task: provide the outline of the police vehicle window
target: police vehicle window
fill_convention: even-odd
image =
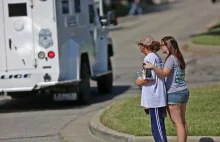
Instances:
[[[62,0],[62,13],[65,14],[69,14],[69,0]]]
[[[93,5],[90,4],[89,7],[89,23],[94,23],[95,22],[94,19],[95,21],[94,17],[95,19],[95,14]]]
[[[81,4],[80,0],[75,0],[75,13],[80,13],[81,11]]]
[[[9,17],[26,16],[27,16],[27,8],[26,3],[19,3],[15,4],[8,4],[8,7]]]

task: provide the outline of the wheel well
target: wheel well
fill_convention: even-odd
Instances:
[[[89,60],[88,53],[82,53],[81,56],[80,69],[80,74],[81,72],[81,68],[83,63],[86,63],[88,65],[90,77],[91,75],[91,71],[90,64]]]

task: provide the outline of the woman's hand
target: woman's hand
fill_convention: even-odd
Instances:
[[[144,66],[145,70],[146,68],[150,69],[153,69],[155,66],[149,62],[147,62]]]

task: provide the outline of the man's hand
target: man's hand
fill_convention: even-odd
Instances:
[[[143,80],[145,79],[138,80],[138,78],[135,82],[135,84],[139,86],[147,84],[150,84],[154,82],[154,80]]]
[[[144,81],[142,80],[138,80],[138,78],[135,82],[136,85],[140,86]]]

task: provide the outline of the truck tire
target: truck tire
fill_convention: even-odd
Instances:
[[[79,85],[79,100],[81,104],[90,104],[91,102],[90,86],[90,73],[89,68],[87,63],[82,63],[81,67],[80,78],[81,76],[81,81]]]
[[[102,76],[97,79],[97,81],[98,89],[99,93],[103,93],[103,94],[107,93],[111,93],[112,92],[113,84],[113,71],[112,73],[105,75]],[[112,71],[112,66],[110,58],[108,60],[108,71]]]

